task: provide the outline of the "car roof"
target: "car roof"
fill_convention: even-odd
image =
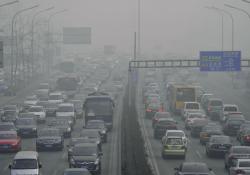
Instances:
[[[35,151],[21,151],[19,152],[15,155],[14,159],[37,159],[38,155],[39,154]]]
[[[224,101],[220,98],[210,98],[209,101]]]
[[[85,172],[90,172],[85,168],[68,168],[63,171],[65,172],[72,172],[79,171],[82,172],[80,171]]]
[[[167,139],[182,139],[182,137],[180,136],[168,136]]]
[[[58,105],[58,107],[67,106],[74,106],[74,104],[72,103],[62,103]]]
[[[234,104],[223,104],[223,107],[238,107],[238,105]]]
[[[180,130],[168,130],[166,131],[167,133],[172,132],[180,132],[184,133],[184,131]]]
[[[89,146],[94,147],[95,147],[98,145],[95,143],[79,143],[74,146],[76,147],[91,147]]]

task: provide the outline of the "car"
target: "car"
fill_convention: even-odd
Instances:
[[[29,112],[34,114],[36,117],[38,123],[45,123],[46,121],[46,116],[45,109],[41,106],[31,106],[29,110]]]
[[[243,118],[235,118],[233,119],[227,119],[225,124],[223,126],[223,132],[227,135],[236,135],[238,131],[239,130],[241,125],[245,122],[245,119]]]
[[[20,151],[22,147],[21,146],[21,138],[18,136],[16,131],[0,131],[0,152],[16,152]]]
[[[228,119],[229,120],[236,119],[240,119],[245,120],[245,116],[241,113],[243,112],[233,112],[229,113],[222,124],[226,123]]]
[[[190,135],[193,137],[198,137],[200,136],[200,132],[201,132],[203,127],[208,124],[208,120],[205,118],[196,118],[192,119],[192,122],[190,123],[189,124]]]
[[[159,119],[154,128],[154,138],[159,139],[161,139],[165,134],[167,130],[177,130],[177,122],[172,118],[161,118],[163,119]]]
[[[224,122],[228,115],[228,114],[232,113],[239,112],[239,108],[238,105],[234,104],[224,104],[223,107],[223,118],[221,118],[221,122]]]
[[[16,110],[5,110],[2,116],[1,117],[1,121],[4,122],[15,122],[18,117],[18,112],[17,114]]]
[[[44,108],[46,112],[46,117],[56,117],[56,111],[58,107],[59,106],[55,103],[49,102],[48,100],[48,102],[44,104]]]
[[[69,138],[71,137],[72,129],[72,128],[67,120],[63,119],[56,119],[48,121],[48,126],[50,127],[59,129],[62,134],[63,134],[64,138]]]
[[[149,103],[147,106],[145,114],[145,118],[150,119],[152,119],[156,112],[163,112],[163,107],[161,103],[160,102],[157,102],[153,103]]]
[[[232,164],[234,164],[230,167],[229,171],[229,175],[249,175],[250,173],[250,159],[235,159]]]
[[[87,122],[87,126],[86,124],[85,129],[95,129],[99,130],[99,131],[101,138],[101,139],[103,143],[107,143],[107,139],[108,135],[107,133],[107,129],[105,125],[104,121],[100,120],[90,120]]]
[[[224,165],[225,169],[230,169],[231,166],[233,166],[233,161],[236,159],[244,158],[245,159],[249,159],[250,157],[250,147],[248,146],[232,146],[229,150],[225,155],[224,160]]]
[[[26,113],[19,113],[18,118],[33,118],[37,123],[37,117],[34,113],[28,112],[24,112]]]
[[[99,151],[97,144],[93,143],[82,143],[74,146],[69,154],[70,155],[69,160],[69,167],[72,168],[80,168],[84,167],[88,169],[92,174],[100,175],[101,173],[102,168],[101,163],[101,158],[103,154],[103,153]]]
[[[60,92],[53,92],[49,94],[49,100],[48,101],[52,103],[59,104],[63,103],[65,100],[64,95]]]
[[[76,118],[82,118],[83,116],[83,111],[82,107],[83,105],[83,101],[79,100],[70,100],[69,102],[73,104],[74,104],[75,114],[76,112]]]
[[[209,140],[206,144],[205,150],[206,148],[206,154],[208,157],[221,155],[224,156],[226,152],[230,149],[232,145],[231,140],[229,136],[219,135],[212,135]]]
[[[190,125],[192,125],[195,119],[196,121],[197,117],[199,119],[206,119],[206,116],[202,113],[198,112],[196,113],[192,113],[189,112],[188,111],[187,116],[185,120],[185,127],[188,131],[190,129]]]
[[[241,145],[250,146],[250,128],[245,129],[243,132],[242,130],[241,137],[239,139],[239,141]]]
[[[62,175],[91,175],[91,174],[88,169],[84,168],[68,168],[64,170],[64,174]]]
[[[32,118],[20,118],[16,120],[15,125],[17,129],[17,132],[20,137],[37,137],[37,126],[36,121]]]
[[[239,129],[236,134],[236,137],[238,141],[239,141],[242,136],[242,134],[244,131],[245,130],[249,128],[250,128],[250,121],[246,121],[242,124],[241,124]]]
[[[208,115],[211,119],[211,120],[215,120],[220,121],[220,119],[224,116],[223,113],[223,103],[222,99],[218,98],[210,98],[208,101],[208,102],[207,106],[206,111]]]
[[[167,136],[169,137],[164,137],[162,141],[162,149],[161,154],[163,159],[166,159],[167,157],[174,156],[180,156],[184,158],[185,160],[186,154],[186,146],[182,137],[172,136]]]
[[[16,128],[14,123],[12,122],[0,122],[0,131],[17,131],[17,128]]]
[[[210,97],[211,99],[214,95],[211,93],[206,93],[202,95],[201,100],[201,104],[204,110],[205,109],[207,108],[207,104]]]
[[[35,151],[19,151],[15,156],[12,162],[9,166],[10,172],[11,175],[16,175],[21,174],[32,175],[37,174],[35,175],[41,174],[40,168],[42,168],[42,165],[41,165],[39,156],[37,152]]]
[[[63,150],[64,146],[64,140],[62,135],[59,129],[53,128],[44,128],[40,130],[38,130],[38,136],[36,140],[36,149],[37,151],[50,150],[56,150],[60,151]]]
[[[223,135],[222,129],[221,126],[215,123],[210,123],[212,124],[208,124],[203,127],[201,132],[200,133],[200,143],[203,145],[205,145],[209,140],[212,135]]]
[[[160,118],[172,118],[171,114],[168,112],[156,112],[153,118],[152,119],[152,125],[153,129],[156,123],[157,123]]]
[[[16,113],[19,113],[20,111],[18,105],[14,104],[9,104],[11,105],[6,105],[3,107],[3,111],[16,111]]]
[[[184,131],[180,130],[167,130],[165,136],[162,137],[162,139],[166,139],[168,137],[181,137],[182,138],[186,148],[187,150],[188,139]]]
[[[181,110],[181,115],[184,119],[184,115],[188,112],[196,111],[200,111],[201,109],[200,103],[196,102],[184,102],[184,105],[182,109]]]
[[[207,164],[202,162],[184,162],[178,167],[177,167],[173,169],[177,172],[175,172],[175,175],[210,175],[215,174],[213,173],[211,168],[208,168]]]
[[[73,120],[77,119],[76,118],[75,109],[73,104],[71,103],[63,103],[59,104],[57,109],[56,112],[56,117],[58,117],[58,118],[62,116],[68,116],[72,117]]]
[[[39,100],[36,95],[30,95],[32,96],[27,96],[24,101],[24,105],[30,106],[34,106],[38,104],[37,103]]]

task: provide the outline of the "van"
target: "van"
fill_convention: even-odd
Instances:
[[[9,165],[10,173],[10,175],[16,175],[20,174],[31,175],[41,175],[40,169],[42,166],[40,163],[38,155],[38,153],[34,151],[21,151],[17,153],[14,158],[12,164]]]
[[[223,101],[221,99],[217,98],[210,98],[208,101],[208,106],[206,110],[207,110],[208,117],[209,115],[212,120],[217,120],[219,121],[223,116]]]

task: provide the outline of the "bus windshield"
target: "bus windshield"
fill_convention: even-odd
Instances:
[[[89,113],[93,113],[95,115],[112,115],[112,102],[109,100],[93,99],[86,101],[86,111],[87,115]]]
[[[176,92],[176,97],[177,101],[185,101],[183,102],[190,101],[195,101],[195,89],[193,88],[178,88]]]

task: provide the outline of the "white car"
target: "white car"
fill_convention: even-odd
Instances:
[[[239,112],[239,108],[238,105],[234,104],[224,104],[223,107],[223,118],[221,118],[221,120],[222,122],[226,120],[227,116],[231,113]]]
[[[36,95],[34,95],[26,97],[25,102],[24,100],[24,105],[29,105],[33,106],[37,104],[38,103],[38,99]]]
[[[64,97],[63,93],[59,92],[52,92],[54,93],[50,93],[49,96],[49,100],[48,101],[52,103],[59,104],[60,104],[64,102]]]
[[[46,112],[43,106],[32,106],[29,108],[29,112],[34,114],[36,117],[37,122],[44,123],[45,123],[46,119]]]
[[[162,140],[167,139],[169,137],[181,137],[182,138],[184,143],[186,147],[187,150],[188,138],[186,136],[185,132],[181,130],[167,130],[165,134],[165,136],[163,136]]]
[[[58,109],[56,111],[56,117],[60,118],[61,117],[69,116],[73,118],[74,119],[76,118],[75,107],[74,109],[74,104],[70,103],[62,103],[58,105]]]
[[[187,111],[188,112],[198,111],[202,110],[201,107],[200,103],[196,102],[184,102],[184,106],[182,110],[181,111],[181,116],[185,119]]]
[[[230,167],[229,171],[229,175],[250,175],[250,159],[233,159],[233,166]]]

